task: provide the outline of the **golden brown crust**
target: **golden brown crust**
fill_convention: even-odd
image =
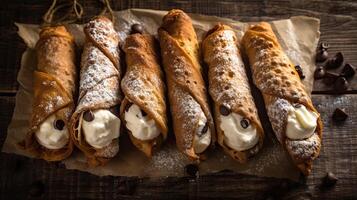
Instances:
[[[99,16],[85,25],[84,29],[86,40],[81,61],[80,86],[78,104],[76,110],[73,114],[70,125],[71,135],[75,145],[84,153],[87,158],[89,166],[103,165],[117,154],[119,149],[118,139],[113,140],[109,145],[101,149],[97,149],[89,145],[86,141],[82,133],[81,125],[83,113],[88,110],[106,109],[115,108],[119,113],[119,108],[122,98],[120,90],[120,84],[121,71],[119,65],[119,38],[114,28],[113,24],[107,17]]]
[[[121,82],[121,87],[125,96],[125,98],[121,105],[120,111],[123,124],[125,123],[124,114],[125,114],[125,110],[128,104],[133,103],[137,105],[152,119],[154,119],[159,129],[161,134],[156,138],[148,141],[144,141],[137,139],[130,134],[133,144],[142,151],[149,157],[152,155],[152,151],[154,147],[160,145],[161,141],[166,139],[168,130],[167,123],[165,95],[165,87],[163,79],[163,73],[160,68],[157,42],[153,36],[138,34],[134,34],[127,37],[124,47],[124,52],[125,52],[127,68],[126,73]]]
[[[257,153],[262,146],[264,137],[264,134],[250,88],[243,63],[238,46],[238,40],[235,33],[232,28],[226,25],[218,24],[208,32],[202,44],[203,50],[204,60],[207,64],[209,68],[209,92],[214,102],[215,112],[215,118],[218,142],[229,155],[240,162],[245,163],[249,157]],[[259,138],[259,143],[250,149],[243,151],[238,151],[231,148],[224,143],[224,134],[220,127],[221,122],[220,115],[220,106],[227,106],[231,111],[240,115],[247,119],[256,127]]]
[[[283,51],[271,27],[268,23],[262,22],[250,28],[244,35],[242,42],[249,60],[255,85],[259,88],[263,95],[265,103],[272,126],[279,141],[287,150],[298,168],[306,175],[310,174],[312,161],[318,156],[321,147],[322,131],[322,122],[320,117],[318,118],[316,131],[317,135],[303,140],[290,140],[286,138],[285,131],[287,116],[286,104],[291,104],[298,103],[303,105],[314,112],[318,113],[314,107],[311,100],[304,87],[292,63]]]
[[[199,48],[196,34],[193,27],[191,20],[183,11],[174,9],[164,16],[162,24],[158,31],[159,35],[163,65],[165,70],[172,116],[175,135],[178,148],[189,156],[194,159],[198,158],[193,149],[193,142],[195,131],[198,125],[198,112],[194,107],[200,106],[203,111],[208,123],[212,137],[211,145],[215,143],[215,130],[212,117],[208,106],[207,93],[201,71],[201,66],[199,60]]]
[[[74,101],[74,95],[76,91],[76,77],[75,54],[75,45],[72,35],[68,32],[64,26],[57,26],[55,27],[46,27],[41,30],[39,40],[36,45],[38,63],[37,68],[34,72],[34,86],[33,108],[30,121],[30,129],[24,141],[20,143],[20,147],[30,152],[35,156],[48,161],[56,161],[63,160],[71,154],[73,149],[73,144],[71,140],[63,148],[56,150],[47,149],[39,144],[34,135],[41,125],[49,116],[54,114],[57,120],[63,120],[65,124],[65,128],[69,127],[69,123],[70,117],[73,112],[75,106]]]

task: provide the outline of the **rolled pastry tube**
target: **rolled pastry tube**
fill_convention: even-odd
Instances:
[[[127,37],[124,47],[127,69],[126,67],[126,72],[121,82],[121,87],[124,95],[124,99],[121,105],[121,117],[124,124],[129,133],[132,143],[150,158],[155,147],[155,149],[166,139],[168,130],[167,123],[165,95],[165,87],[163,77],[159,62],[158,45],[154,37],[146,34],[134,34]]]
[[[31,118],[30,121],[30,129],[26,135],[25,140],[20,143],[21,147],[30,152],[37,157],[49,161],[57,161],[62,160],[69,156],[73,149],[73,144],[69,135],[69,121],[75,107],[74,98],[76,90],[76,84],[75,47],[74,39],[64,26],[56,26],[54,27],[45,27],[41,30],[38,41],[36,45],[37,58],[38,62],[37,67],[34,72],[33,85],[34,92]]]
[[[248,56],[254,82],[263,95],[267,112],[274,131],[277,138],[281,144],[285,148],[296,165],[300,169],[303,174],[308,175],[311,170],[313,161],[319,154],[321,146],[322,134],[322,123],[320,115],[313,105],[310,97],[307,93],[303,84],[291,61],[283,51],[269,23],[262,22],[249,28],[242,40],[246,54]]]
[[[214,102],[215,120],[218,142],[224,150],[233,158],[240,162],[245,163],[247,159],[257,153],[263,144],[264,134],[254,101],[251,92],[244,66],[238,47],[238,40],[234,31],[229,26],[219,24],[208,32],[202,44],[203,50],[204,60],[208,66],[209,92]]]
[[[191,158],[197,160],[207,150],[209,146],[215,144],[215,130],[212,117],[209,109],[206,90],[204,80],[201,73],[202,69],[199,60],[199,47],[196,34],[190,18],[183,11],[174,9],[170,11],[164,16],[162,24],[158,31],[159,35],[163,65],[166,76],[170,106],[177,146],[179,150],[183,152]]]
[[[85,25],[84,32],[86,38],[82,55],[81,64],[79,94],[78,104],[71,120],[71,135],[75,145],[84,153],[87,158],[89,166],[103,165],[117,154],[119,150],[119,141],[121,122],[119,115],[120,104],[122,99],[120,88],[120,82],[121,72],[119,64],[119,40],[117,32],[114,29],[113,23],[107,17],[99,16]]]

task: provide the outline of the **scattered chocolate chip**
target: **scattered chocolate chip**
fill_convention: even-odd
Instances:
[[[338,108],[337,107],[333,113],[332,118],[335,122],[341,122],[346,120],[348,116],[346,112],[342,109]]]
[[[131,34],[139,33],[142,34],[143,32],[143,26],[140,24],[133,24],[131,27]]]
[[[324,178],[323,179],[323,185],[327,187],[329,187],[333,186],[337,183],[338,179],[332,172],[328,172]]]
[[[316,61],[319,62],[325,62],[323,61],[327,60],[328,56],[328,52],[325,50],[319,50],[316,55]]]
[[[300,65],[296,65],[295,68],[295,69],[297,72],[300,78],[300,79],[304,79],[305,78],[305,74],[304,76],[303,71]]]
[[[354,66],[348,63],[347,63],[342,70],[341,75],[346,78],[350,78],[354,76],[356,72],[356,70]]]
[[[114,107],[110,107],[109,110],[109,111],[119,118],[119,114],[120,116],[119,111],[119,107],[117,106],[112,106]]]
[[[85,111],[83,115],[83,119],[88,122],[90,122],[94,120],[94,115],[90,110],[86,110],[88,111]]]
[[[147,116],[147,113],[145,111],[141,110],[142,115],[143,117]]]
[[[63,120],[59,119],[54,121],[54,125],[55,129],[59,130],[63,130],[64,126],[65,126],[65,122]]]
[[[337,78],[337,79],[334,84],[334,87],[337,93],[340,92],[346,91],[347,90],[349,85],[348,82],[345,77],[341,77]]]
[[[208,130],[209,126],[208,127],[208,123],[207,121],[201,132],[203,136],[204,133],[205,134]]]
[[[327,50],[329,48],[329,44],[325,42],[321,42],[323,43],[320,43],[320,49],[323,50]]]
[[[36,181],[31,184],[29,189],[29,193],[28,193],[30,197],[40,197],[44,192],[44,188],[45,188],[43,183],[40,181]]]
[[[337,73],[331,72],[325,72],[324,81],[325,84],[330,85],[334,84],[337,79],[339,78],[339,75]]]
[[[240,122],[240,123],[243,129],[244,127],[244,129],[248,128],[249,124],[250,124],[249,119],[243,118]]]
[[[185,171],[188,175],[193,176],[197,176],[199,171],[198,166],[195,164],[189,164],[185,166]]]
[[[314,78],[316,79],[320,79],[324,77],[325,75],[325,69],[324,68],[320,66],[321,67],[316,68],[315,72],[314,73]]]
[[[335,56],[329,59],[328,60],[326,64],[326,67],[330,69],[334,69],[340,67],[344,61],[344,57],[342,53],[341,52],[337,52]]]
[[[231,112],[230,109],[223,105],[221,105],[220,108],[220,113],[224,116],[228,116],[230,113]]]
[[[297,103],[295,103],[294,106],[296,108],[300,108],[301,106],[301,104]]]
[[[132,107],[130,106],[134,104],[133,103],[129,103],[131,102],[127,103],[125,107],[125,111],[128,112],[130,107]]]

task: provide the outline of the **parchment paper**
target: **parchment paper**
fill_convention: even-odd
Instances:
[[[155,154],[151,160],[147,158],[132,145],[126,134],[122,134],[120,141],[120,150],[118,155],[105,166],[94,168],[88,168],[83,155],[78,151],[74,151],[71,157],[63,161],[68,169],[76,169],[89,172],[101,176],[107,175],[120,176],[143,176],[147,177],[184,176],[184,166],[191,162],[182,153],[178,152],[173,139],[173,133],[169,133],[171,137],[159,152]],[[240,164],[229,157],[218,147],[208,155],[208,159],[199,164],[200,175],[228,169],[237,172],[261,176],[297,179],[299,174],[289,158],[270,131],[266,130],[266,136],[263,149],[245,165]],[[38,39],[39,25],[20,24],[16,23],[19,29],[18,33],[28,47],[22,56],[21,67],[18,76],[19,90],[16,96],[16,104],[12,120],[8,129],[8,134],[2,150],[7,153],[13,153],[31,157],[29,154],[17,148],[16,143],[23,139],[28,129],[28,123],[32,108],[32,73],[36,66],[36,57],[33,49]],[[294,63],[302,66],[305,76],[304,83],[309,92],[311,92],[313,81],[314,60],[315,52],[319,37],[319,19],[301,16],[288,19],[270,22],[281,44],[287,54]],[[135,23],[139,23],[143,25],[146,31],[157,36],[157,30],[166,11],[139,9],[123,10],[115,13],[115,26],[122,42],[129,32],[130,26]],[[240,39],[249,24],[224,18],[192,14],[193,23],[200,40],[203,34],[217,23],[221,22],[230,25],[236,29]],[[82,30],[82,25],[69,25],[68,27],[74,36],[79,47],[83,46],[84,36]],[[268,120],[264,119],[261,124],[269,124]]]

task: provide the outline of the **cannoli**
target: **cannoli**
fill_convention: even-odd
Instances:
[[[281,145],[285,148],[296,165],[300,169],[303,174],[308,175],[312,167],[312,162],[319,154],[321,146],[322,132],[322,123],[320,115],[313,105],[310,97],[307,93],[301,80],[291,61],[283,51],[271,27],[268,23],[263,22],[249,28],[242,40],[247,56],[248,56],[254,82],[263,95],[267,112],[275,134]]]
[[[163,79],[163,72],[162,72],[159,64],[158,45],[154,37],[146,34],[133,34],[128,36],[125,42],[124,49],[127,67],[126,72],[121,82],[121,86],[124,96],[124,98],[120,108],[121,118],[127,129],[132,143],[149,157],[151,157],[154,148],[159,146],[166,138],[168,129],[167,124],[165,94],[165,87]]]
[[[30,119],[30,128],[26,136],[25,140],[20,143],[21,147],[30,152],[35,156],[48,161],[56,161],[63,160],[71,154],[73,149],[73,145],[69,135],[69,121],[75,107],[74,98],[76,91],[76,83],[75,46],[74,39],[64,26],[58,26],[54,27],[45,27],[41,30],[39,40],[36,45],[37,57],[38,64],[34,72],[33,85],[34,93],[31,118]]]
[[[78,105],[71,119],[71,133],[74,144],[86,155],[89,166],[103,165],[117,154],[119,150],[119,144],[120,128],[121,122],[119,116],[120,105],[122,98],[120,90],[120,81],[121,73],[119,63],[119,40],[117,32],[114,29],[113,23],[107,17],[99,16],[85,25],[84,30],[86,39],[82,55],[81,62],[79,93]]]
[[[179,150],[183,152],[191,158],[197,160],[207,149],[210,145],[215,143],[215,130],[212,117],[209,108],[207,97],[207,93],[204,80],[202,74],[202,69],[199,60],[199,47],[196,34],[189,16],[182,11],[174,9],[164,16],[162,24],[158,31],[159,35],[163,65],[166,76],[170,106],[177,146]]]
[[[209,92],[213,100],[215,115],[214,114],[218,142],[229,155],[240,162],[245,163],[247,159],[257,153],[263,144],[264,134],[257,111],[252,95],[242,59],[238,47],[238,40],[235,33],[232,28],[226,25],[217,25],[208,32],[202,44],[203,49],[204,61],[208,66]]]

